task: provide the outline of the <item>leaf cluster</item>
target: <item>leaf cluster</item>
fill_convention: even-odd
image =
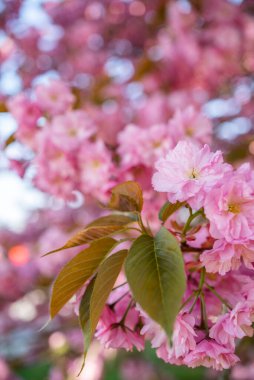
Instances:
[[[83,287],[86,287],[79,306],[79,318],[84,337],[84,360],[105,305],[120,273],[124,269],[128,284],[134,300],[155,321],[162,327],[170,340],[176,316],[179,311],[186,285],[184,266],[181,250],[177,240],[163,225],[154,237],[149,228],[145,227],[141,216],[143,201],[142,190],[137,182],[129,181],[114,187],[107,208],[111,210],[111,214],[98,218],[76,234],[61,247],[47,253],[47,255],[63,250],[84,245],[84,249],[68,262],[59,273],[53,285],[50,306],[50,314],[53,319],[66,303]],[[162,209],[159,216],[163,222],[183,204],[166,204]],[[139,231],[139,236],[131,239],[132,243],[129,249],[118,249],[121,243],[129,239],[127,231]],[[118,236],[126,234],[127,238],[123,239]]]

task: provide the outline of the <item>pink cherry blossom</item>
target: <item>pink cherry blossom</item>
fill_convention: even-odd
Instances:
[[[210,232],[213,237],[218,238],[223,238],[230,243],[234,243],[241,242],[247,239],[252,239],[254,235],[254,199],[253,194],[252,181],[249,183],[243,180],[241,172],[237,172],[229,178],[221,186],[214,188],[212,192],[207,195],[205,202],[205,212],[210,222]]]
[[[203,264],[208,272],[213,273],[218,273],[221,275],[223,275],[231,270],[237,270],[243,262],[248,269],[253,269],[254,257],[253,242],[251,241],[244,242],[241,244],[231,244],[226,241],[222,239],[215,241],[213,249],[205,251],[200,255],[200,259]]]
[[[173,362],[175,358],[176,359],[182,358],[186,356],[189,352],[195,349],[196,345],[195,337],[197,336],[194,330],[195,323],[195,319],[191,314],[185,313],[187,314],[179,314],[177,318],[175,323],[174,328],[172,339],[173,345],[172,343],[172,348],[169,349],[169,361]]]
[[[24,93],[20,93],[8,101],[8,108],[11,113],[19,125],[19,127],[16,133],[16,137],[23,143],[27,144],[31,148],[33,149],[35,145],[35,134],[38,130],[37,129],[37,122],[42,114],[38,104],[30,100]]]
[[[232,325],[233,326],[231,328],[230,323],[227,327],[228,330],[232,331],[231,329],[233,328],[234,333],[237,338],[241,338],[244,336],[252,336],[253,334],[253,330],[252,326],[254,313],[253,312],[253,308],[249,303],[245,302],[239,302],[230,313],[230,321]]]
[[[191,105],[182,111],[177,110],[170,121],[169,119],[168,127],[173,137],[175,143],[185,138],[197,142],[201,144],[210,143],[211,138],[212,126],[211,121],[199,112],[197,112]]]
[[[225,313],[225,314],[218,317],[216,323],[212,326],[208,335],[212,338],[218,343],[222,345],[227,346],[233,349],[234,349],[235,345],[235,336],[232,332],[231,335],[228,331],[227,326],[230,320],[230,315],[229,313]]]
[[[86,112],[78,110],[73,111],[69,111],[61,115],[55,116],[52,121],[47,124],[47,131],[51,136],[51,140],[56,146],[60,147],[65,151],[73,151],[83,145],[87,139],[93,135],[96,131],[96,127]]]
[[[41,115],[41,111],[39,106],[38,103],[30,101],[29,97],[24,93],[20,93],[8,101],[8,107],[10,111],[16,120],[21,126],[21,129],[25,125],[32,127],[36,125],[38,119]]]
[[[78,178],[80,185],[79,184],[81,191],[85,194],[90,194],[96,197],[101,200],[104,200],[105,195],[109,188],[113,186],[114,182],[114,175],[116,174],[112,160],[111,155],[104,144],[101,140],[97,140],[96,143],[91,143],[87,142],[86,144],[82,146],[78,154],[78,166],[80,174],[79,178]]]
[[[40,174],[41,175],[36,176],[34,180],[35,184],[42,190],[64,199],[70,199],[73,191],[77,188],[77,169],[75,166],[75,159],[72,153],[68,155],[59,147],[55,145],[51,140],[49,135],[43,134],[39,136],[38,142],[40,140],[40,150],[35,160],[36,167]]]
[[[247,335],[248,336],[253,336],[253,330],[251,326],[253,317],[253,311],[248,303],[244,302],[239,302],[232,311],[221,316],[219,316],[215,324],[211,328],[209,333],[210,337],[214,339],[220,344],[228,346],[234,348],[234,342],[236,338],[240,339]]]
[[[238,269],[241,263],[240,257],[236,253],[233,245],[228,243],[224,239],[215,241],[213,249],[205,251],[200,255],[200,259],[206,269],[210,273],[218,273],[221,275],[223,275],[231,270],[235,270]]]
[[[172,141],[170,136],[170,132],[168,126],[164,124],[156,124],[147,129],[141,128],[132,124],[131,125],[127,125],[123,131],[119,133],[118,138],[119,145],[118,152],[122,159],[121,162],[122,166],[126,168],[136,166],[141,164],[145,166],[152,167],[154,163],[159,157],[163,156],[172,145]]]
[[[154,175],[152,181],[153,186],[156,191],[168,193],[168,198],[170,202],[183,201],[187,201],[192,206],[197,209],[201,207],[206,196],[223,178],[226,172],[230,170],[228,165],[224,164],[221,152],[211,153],[207,144],[201,149],[196,145],[188,141],[180,141],[173,150],[169,151],[165,158],[159,160],[155,165],[157,171]]]
[[[128,310],[128,306],[131,301],[129,296],[121,296],[119,302],[115,301],[114,306],[106,306],[100,319],[97,331],[95,335],[106,348],[110,347],[115,348],[124,348],[128,351],[131,351],[135,347],[140,351],[144,349],[144,339],[139,333],[137,326],[139,319],[139,314],[137,310],[132,307]]]
[[[239,361],[239,358],[233,353],[231,349],[225,347],[211,340],[203,340],[197,345],[195,350],[190,352],[184,359],[184,363],[188,366],[192,368],[202,365],[206,367],[211,368],[218,370],[228,369],[229,368]]]
[[[35,92],[37,101],[40,106],[42,110],[50,115],[57,115],[62,113],[68,110],[73,104],[75,100],[74,96],[71,92],[69,87],[66,84],[66,83],[60,80],[52,80],[46,84],[41,84],[36,87]]]

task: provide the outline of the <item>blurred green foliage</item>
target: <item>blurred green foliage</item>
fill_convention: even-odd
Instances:
[[[184,366],[176,366],[168,364],[163,361],[156,356],[155,350],[148,346],[143,353],[139,353],[135,351],[132,353],[119,352],[116,359],[106,362],[104,375],[102,380],[123,380],[121,373],[122,366],[126,360],[131,359],[146,363],[152,364],[154,371],[154,375],[151,374],[151,380],[201,380],[205,380],[205,369],[201,367],[195,369],[191,369]],[[150,380],[150,379],[143,378],[139,377],[131,379],[134,380]]]
[[[46,362],[37,362],[39,363],[35,363],[16,369],[16,373],[21,379],[28,380],[47,380],[48,378],[49,373],[50,369],[50,364]]]

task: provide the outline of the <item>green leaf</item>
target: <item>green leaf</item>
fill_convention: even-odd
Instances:
[[[182,207],[185,203],[186,202],[181,202],[177,201],[176,203],[172,203],[168,202],[165,203],[160,210],[159,215],[159,219],[163,222],[164,222],[176,211]]]
[[[94,274],[101,262],[110,251],[117,243],[113,238],[104,238],[92,243],[90,247],[82,251],[65,265],[59,274],[53,286],[50,307],[50,313],[52,319],[86,281]]]
[[[121,270],[124,261],[127,255],[128,250],[122,250],[105,259],[99,266],[98,272],[93,291],[91,299],[90,314],[90,318],[91,324],[90,323],[91,338],[94,333],[98,323],[100,317],[106,302],[113,287]]]
[[[79,320],[81,328],[83,333],[84,341],[84,354],[83,363],[80,371],[79,374],[81,373],[84,367],[86,357],[90,343],[90,302],[96,278],[95,276],[90,282],[87,287],[82,297],[79,308]]]
[[[108,205],[109,208],[127,212],[132,212],[136,211],[141,212],[143,205],[143,197],[142,190],[140,186],[137,182],[131,181],[127,181],[116,186],[112,189],[112,193],[110,201]]]
[[[44,257],[51,254],[62,250],[71,248],[90,243],[103,237],[109,236],[117,232],[123,231],[125,226],[130,223],[136,221],[129,216],[121,215],[109,215],[100,218],[87,225],[84,229],[80,231],[76,234],[70,239],[61,247],[51,251],[45,254]]]
[[[130,250],[125,263],[125,270],[127,279],[135,299],[149,316],[158,323],[159,323],[166,332],[169,338],[171,336],[175,319],[178,313],[186,286],[186,281],[182,254],[177,240],[166,228],[162,227],[154,238],[148,235],[142,235],[134,242]]]

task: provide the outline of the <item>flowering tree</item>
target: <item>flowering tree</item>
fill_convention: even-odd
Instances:
[[[94,335],[107,347],[143,350],[145,340],[149,340],[159,356],[167,362],[179,365],[212,367],[217,370],[229,368],[239,360],[235,352],[236,341],[252,334],[253,229],[252,220],[253,175],[250,163],[239,166],[241,160],[250,160],[254,150],[251,136],[253,113],[253,86],[252,82],[254,34],[253,6],[251,1],[210,0],[196,1],[136,1],[108,0],[95,2],[74,0],[61,2],[45,2],[41,10],[47,19],[46,23],[24,28],[23,9],[19,1],[4,1],[1,24],[3,34],[0,57],[5,75],[11,70],[19,78],[21,90],[13,96],[3,89],[1,96],[3,112],[8,111],[16,121],[17,129],[2,142],[9,165],[23,179],[32,178],[33,186],[54,199],[61,199],[67,204],[60,216],[48,223],[54,212],[47,210],[40,216],[41,224],[27,240],[31,246],[46,252],[60,246],[72,230],[83,228],[60,249],[74,248],[84,244],[83,250],[70,260],[59,273],[52,290],[51,317],[55,316],[76,293],[78,313],[85,339],[85,352]],[[42,272],[52,279],[65,260],[59,252],[40,260],[32,260],[34,285]],[[14,154],[16,145],[25,150],[21,157]],[[74,217],[68,205],[79,207]],[[29,224],[25,234],[32,230]]]

